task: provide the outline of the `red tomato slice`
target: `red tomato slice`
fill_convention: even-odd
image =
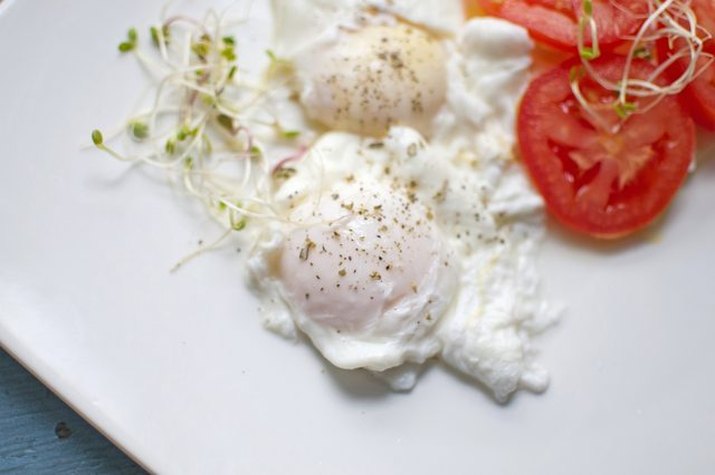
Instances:
[[[526,28],[535,40],[566,51],[575,51],[577,46],[577,19],[582,7],[582,0],[477,0],[485,12],[505,19]],[[619,3],[624,7],[619,9],[609,0],[593,0],[593,17],[597,25],[599,46],[607,48],[620,42],[624,36],[634,32],[641,22],[627,11],[643,11],[645,5],[642,0],[624,0]]]
[[[704,72],[688,85],[680,96],[681,101],[698,124],[710,130],[715,130],[715,64],[711,64]],[[715,0],[692,0],[691,7],[696,15],[699,24],[711,35],[715,36]],[[687,66],[687,61],[678,62],[668,70],[673,79],[682,74]],[[715,41],[711,40],[705,45],[706,52],[715,53]],[[662,41],[659,45],[660,54],[667,58],[668,53],[667,48]],[[697,66],[705,66],[705,60],[700,60]]]
[[[715,64],[711,64],[704,72],[685,88],[680,97],[682,102],[693,118],[698,124],[705,128],[715,131]]]
[[[569,72],[579,62],[571,60],[543,74],[532,81],[525,94],[518,113],[517,130],[520,152],[530,176],[545,200],[549,210],[559,221],[574,230],[594,236],[608,238],[620,237],[645,227],[663,212],[684,180],[693,157],[695,144],[694,125],[675,98],[667,97],[648,113],[632,115],[617,133],[600,132],[573,95],[569,82]],[[625,58],[612,56],[592,62],[597,72],[613,82],[621,77]],[[613,93],[602,88],[593,81],[584,79],[581,86],[585,96],[607,105],[613,101]],[[653,70],[653,66],[641,59],[633,63],[631,75],[643,78]]]
[[[712,35],[715,35],[715,0],[691,0],[691,8],[696,15],[699,25]]]

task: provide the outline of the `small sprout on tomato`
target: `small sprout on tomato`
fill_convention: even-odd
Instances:
[[[652,53],[650,49],[646,47],[641,47],[635,50],[634,50],[633,54],[635,58],[644,59],[652,59]]]
[[[582,6],[584,15],[588,16],[588,17],[592,16],[593,12],[593,5],[592,0],[584,0]]]
[[[630,102],[616,102],[614,105],[614,109],[619,118],[623,119],[627,119],[631,115],[637,111],[637,104]]]
[[[666,97],[679,94],[712,63],[713,58],[706,50],[706,43],[710,38],[689,0],[645,0],[632,13],[638,17],[641,25],[633,34],[627,36],[624,67],[620,78],[614,79],[611,75],[599,74],[589,63],[600,56],[599,43],[599,23],[593,17],[599,15],[598,11],[594,11],[593,0],[583,0],[578,20],[577,37],[577,47],[581,61],[594,81],[607,90],[613,92],[617,99],[614,109],[621,119],[621,124],[614,126],[617,130],[626,118],[635,113],[644,113],[652,107],[648,106],[637,108],[627,101],[627,97],[637,97],[645,99],[644,104],[654,104]],[[651,61],[656,50],[660,53],[660,45],[666,45],[663,58],[658,58],[662,64],[651,76],[643,78],[633,74],[635,61]],[[579,90],[579,82],[571,80],[571,88],[583,108],[603,126],[610,121],[601,116],[601,107],[589,103]],[[669,65],[677,65],[682,72],[676,78],[669,74]]]
[[[590,47],[584,47],[579,50],[580,57],[585,60],[590,61],[596,59],[599,55],[599,54],[594,48]]]

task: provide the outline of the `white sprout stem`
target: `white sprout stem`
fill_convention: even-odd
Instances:
[[[276,78],[273,88],[245,82],[235,62],[234,42],[224,35],[226,13],[211,11],[200,21],[177,15],[168,16],[164,10],[161,24],[155,25],[151,31],[156,49],[156,59],[134,49],[135,57],[155,81],[153,102],[149,108],[136,114],[123,127],[134,140],[152,149],[134,156],[125,157],[105,145],[100,132],[97,140],[92,136],[95,145],[117,159],[164,169],[168,178],[179,184],[188,195],[196,198],[222,223],[230,228],[216,243],[198,250],[177,264],[177,268],[195,256],[217,245],[232,231],[240,231],[246,224],[246,219],[263,219],[291,223],[282,204],[277,202],[272,162],[261,149],[254,146],[256,139],[249,126],[267,127],[274,135],[282,131],[279,119],[255,114],[254,108],[268,101],[281,85]],[[320,184],[324,181],[323,155],[315,155],[310,160],[319,166]],[[230,162],[241,164],[239,169],[225,168]],[[165,127],[164,122],[176,119],[174,127]],[[135,134],[137,124],[143,126],[141,136]],[[219,139],[216,149],[211,141]],[[225,115],[231,122],[223,121]]]
[[[667,9],[672,5],[675,0],[665,0],[656,10],[656,11],[647,18],[641,26],[627,56],[620,87],[619,96],[619,100],[624,104],[627,100],[627,94],[629,90],[630,74],[632,63],[636,53],[636,49],[640,47],[641,38]]]
[[[598,127],[614,132],[618,130],[632,113],[643,113],[649,111],[666,96],[679,93],[711,64],[712,57],[703,51],[704,42],[711,37],[697,22],[697,17],[691,8],[689,0],[647,0],[648,13],[640,15],[627,9],[614,0],[610,3],[623,12],[643,21],[635,35],[630,35],[625,38],[631,41],[620,80],[615,82],[599,74],[591,63],[599,54],[596,25],[592,15],[592,2],[585,0],[577,31],[577,45],[581,58],[581,63],[589,78],[605,89],[617,93],[617,98],[613,105],[622,120],[614,127],[611,122],[603,116],[600,105],[590,103],[584,96],[580,89],[579,78],[570,81],[574,96]],[[634,60],[645,45],[652,45],[660,39],[667,39],[670,49],[677,48],[669,57],[654,69],[647,78],[635,78],[631,77]],[[680,61],[688,61],[683,71],[677,78],[667,81],[661,79],[669,68]],[[647,100],[640,104],[629,103],[629,98],[637,98]],[[586,46],[585,34],[587,30],[591,39],[591,47]],[[709,59],[702,65],[698,65],[698,61],[703,57]]]
[[[233,230],[229,229],[223,232],[219,237],[208,245],[199,247],[198,249],[179,260],[172,268],[169,272],[174,273],[182,267],[197,257],[207,252],[215,249],[230,236]]]

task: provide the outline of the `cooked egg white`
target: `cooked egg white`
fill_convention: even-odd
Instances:
[[[413,18],[410,2],[376,2],[358,1],[344,2],[342,7],[328,7],[317,1],[293,2],[274,0],[274,9],[277,13],[276,38],[278,53],[293,63],[295,84],[308,117],[331,130],[341,130],[376,136],[384,135],[391,125],[403,125],[413,127],[426,134],[430,132],[430,124],[446,101],[448,50],[444,30],[427,29],[414,24],[415,19],[426,20],[425,13],[432,11],[437,18],[444,16],[450,19],[441,26],[448,31],[456,19],[462,20],[461,3],[425,1],[415,10],[422,13]],[[394,15],[399,11],[403,16]]]
[[[273,14],[274,37],[273,44],[274,51],[282,57],[291,59],[302,50],[310,47],[313,42],[322,40],[327,37],[334,37],[337,30],[353,30],[367,23],[394,23],[397,18],[403,22],[422,26],[425,30],[440,36],[450,36],[460,29],[464,21],[464,13],[461,1],[445,0],[270,0]]]
[[[293,66],[286,86],[297,94],[298,102],[288,105],[290,93],[279,94],[287,103],[281,110],[302,110],[304,121],[292,121],[306,138],[323,134],[301,160],[290,163],[290,171],[276,187],[271,203],[280,219],[257,224],[249,264],[252,286],[261,298],[266,326],[290,338],[303,332],[329,361],[341,368],[371,370],[398,390],[413,387],[421,364],[433,357],[486,384],[501,402],[519,388],[542,392],[548,385],[548,375],[536,362],[530,339],[554,321],[555,311],[541,296],[535,258],[542,232],[542,204],[513,160],[515,105],[527,82],[532,43],[523,29],[496,19],[474,19],[462,25],[461,1],[273,1],[276,17],[275,51]]]
[[[346,133],[326,133],[278,190],[276,204],[290,219],[290,223],[275,223],[264,230],[249,262],[254,286],[263,298],[269,327],[292,336],[296,327],[306,334],[327,359],[343,369],[364,368],[382,373],[396,388],[405,389],[414,384],[418,366],[406,365],[403,372],[393,370],[406,363],[421,363],[434,356],[489,385],[501,401],[519,387],[542,391],[549,381],[545,372],[534,363],[528,340],[550,319],[549,307],[540,299],[533,259],[540,232],[541,201],[529,189],[511,162],[501,162],[499,179],[495,170],[482,176],[474,172],[479,158],[466,156],[453,160],[440,155],[441,149],[428,145],[416,130],[394,127],[383,140]]]
[[[352,134],[332,133],[323,137],[302,164],[296,167],[297,173],[284,183],[278,193],[276,203],[289,218],[290,224],[277,224],[267,232],[280,237],[265,236],[250,263],[257,281],[276,300],[286,304],[284,315],[290,314],[294,323],[309,337],[324,356],[337,366],[348,369],[363,368],[380,371],[408,362],[421,363],[439,352],[440,346],[435,334],[437,323],[452,300],[457,277],[453,254],[428,208],[415,199],[414,191],[397,181],[385,178],[385,168],[391,166],[382,153],[374,157],[372,169],[365,164],[375,146]]]

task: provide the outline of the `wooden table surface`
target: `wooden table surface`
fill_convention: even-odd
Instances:
[[[47,473],[60,474],[140,474],[146,473],[128,458],[16,362],[0,348],[0,474],[8,473],[33,474]]]

